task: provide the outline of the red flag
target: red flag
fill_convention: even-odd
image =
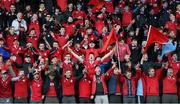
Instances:
[[[163,44],[167,42],[168,40],[168,38],[164,35],[156,28],[152,26],[150,26],[148,34],[147,42],[145,46],[145,52],[146,52],[149,46],[153,43]]]
[[[65,12],[67,7],[68,0],[57,0],[57,4],[61,9],[62,12]]]
[[[112,29],[108,37],[108,38],[105,43],[101,51],[102,52],[106,51],[107,47],[113,43],[117,41],[116,33],[114,28],[112,28]]]
[[[92,9],[92,12],[96,12],[100,10],[105,4],[105,2],[101,0],[98,0],[97,2]]]

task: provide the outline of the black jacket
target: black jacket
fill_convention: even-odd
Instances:
[[[62,97],[60,95],[61,91],[60,82],[59,84],[59,79],[60,77],[58,72],[56,70],[55,73],[55,77],[53,81],[54,83],[57,96],[58,98]],[[50,87],[50,77],[49,79],[48,75],[45,75],[43,86],[43,89],[42,94],[45,95],[46,95]]]

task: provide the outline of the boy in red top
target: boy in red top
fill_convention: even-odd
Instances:
[[[29,78],[28,80],[27,76],[24,75],[24,70],[20,70],[17,77],[13,78],[13,81],[15,81],[15,88],[14,92],[15,90],[14,95],[15,99],[14,100],[15,103],[27,103],[28,92]]]
[[[165,103],[178,103],[177,88],[177,78],[175,74],[174,76],[174,72],[172,68],[170,66],[167,70],[167,74],[166,75],[163,79],[163,91],[162,102]]]

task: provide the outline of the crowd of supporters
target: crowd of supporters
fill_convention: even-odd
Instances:
[[[88,103],[172,103],[176,103],[180,102],[180,0],[0,0],[0,103]],[[152,44],[147,51],[144,50],[148,34],[148,30],[151,25],[156,28],[165,36],[176,45],[176,50],[164,55],[161,59],[162,49],[162,45],[157,43]],[[108,38],[109,34],[112,29],[114,29],[118,42],[111,44],[103,52],[102,49]]]

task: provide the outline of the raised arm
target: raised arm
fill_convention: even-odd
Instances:
[[[112,49],[112,50],[101,58],[101,62],[103,62],[105,59],[109,57],[113,54],[114,54],[114,52],[115,48]]]
[[[43,37],[43,39],[45,42],[48,49],[51,50],[52,48],[46,38],[47,37]]]
[[[77,54],[73,52],[71,48],[68,47],[68,51],[76,58],[81,62],[83,62],[84,61],[82,57],[78,56]]]
[[[72,40],[68,41],[62,48],[62,50],[69,46],[70,44],[71,42],[72,44]]]

